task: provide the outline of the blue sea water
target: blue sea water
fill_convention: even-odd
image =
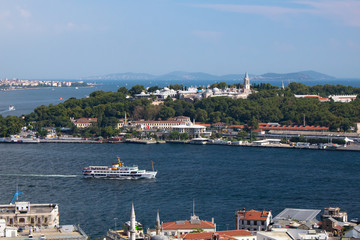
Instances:
[[[195,212],[202,220],[210,220],[213,216],[219,230],[234,229],[234,214],[236,210],[247,209],[272,210],[275,215],[285,208],[301,208],[320,209],[331,206],[337,206],[349,213],[349,219],[360,216],[360,206],[358,202],[360,195],[358,184],[360,180],[359,172],[360,164],[358,152],[319,151],[295,149],[278,149],[218,146],[210,146],[166,144],[148,145],[126,144],[0,144],[0,182],[0,203],[4,204],[9,203],[18,185],[21,192],[20,199],[38,203],[60,203],[60,224],[79,224],[91,237],[98,237],[105,234],[108,229],[114,227],[114,218],[118,218],[117,226],[129,220],[131,203],[134,202],[137,220],[143,223],[146,228],[154,226],[158,208],[163,222],[189,219],[192,212],[192,203],[195,199]],[[116,161],[116,155],[120,156],[126,165],[138,164],[141,169],[151,169],[152,160],[158,173],[156,180],[118,180],[84,179],[79,176],[83,167],[90,165],[110,165]]]

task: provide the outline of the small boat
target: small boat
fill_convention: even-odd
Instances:
[[[153,170],[154,171],[139,170],[137,165],[131,166],[124,166],[123,162],[121,162],[120,157],[117,157],[118,163],[119,164],[113,164],[111,167],[107,166],[94,166],[84,167],[82,173],[84,178],[99,178],[122,179],[153,179],[156,177],[157,171]]]
[[[9,105],[9,111],[14,111],[15,109],[16,108],[12,105]]]

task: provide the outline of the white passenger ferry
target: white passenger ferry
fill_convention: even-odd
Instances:
[[[117,157],[118,161],[118,164],[114,164],[110,167],[106,166],[94,166],[84,167],[82,173],[83,173],[83,177],[88,178],[101,178],[124,179],[152,179],[156,177],[157,171],[152,170],[154,171],[139,170],[137,166],[126,166],[121,162],[119,157]]]

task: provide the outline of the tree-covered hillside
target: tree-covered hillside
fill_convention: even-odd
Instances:
[[[199,100],[193,103],[179,100],[166,99],[162,105],[152,105],[152,100],[126,98],[127,94],[135,94],[145,88],[138,85],[129,90],[122,86],[117,92],[94,91],[88,98],[79,99],[71,98],[64,102],[56,105],[42,106],[37,107],[34,112],[21,118],[13,117],[0,118],[0,134],[5,135],[14,134],[24,123],[31,124],[37,131],[43,127],[74,127],[69,118],[98,118],[98,125],[88,130],[93,134],[107,136],[111,134],[120,118],[123,118],[126,112],[129,119],[136,120],[142,119],[149,120],[167,119],[176,116],[188,116],[197,121],[207,123],[224,122],[230,124],[253,124],[257,122],[278,122],[282,124],[302,124],[305,115],[307,125],[315,125],[330,126],[330,130],[338,130],[347,131],[356,122],[360,122],[360,98],[349,103],[323,102],[313,98],[295,98],[293,94],[318,94],[325,96],[332,94],[360,94],[360,88],[348,87],[339,85],[335,86],[331,85],[317,86],[310,87],[299,83],[292,83],[283,90],[268,84],[252,85],[258,91],[250,95],[248,99],[233,99],[226,97],[216,97]],[[227,87],[226,83],[218,83],[222,87]]]

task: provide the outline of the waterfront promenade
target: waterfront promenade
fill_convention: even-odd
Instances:
[[[161,141],[142,139],[130,139],[123,141],[96,140],[91,139],[73,138],[63,138],[59,139],[41,139],[37,142],[31,142],[36,144],[41,143],[75,143],[98,144],[108,143],[119,144],[165,144],[163,143],[172,144],[181,144],[204,145],[216,145],[236,147],[247,147],[274,148],[297,149],[322,150],[339,151],[360,151],[360,143],[357,142],[345,145],[332,145],[330,144],[325,147],[321,147],[315,144],[302,144],[296,145],[296,143],[291,144],[285,143],[265,143],[261,144],[261,141],[247,142],[248,141],[240,142],[226,142],[224,141],[219,143],[215,142],[205,142],[200,144],[191,142],[190,140],[178,140]],[[0,143],[23,144],[27,143],[1,142]]]

